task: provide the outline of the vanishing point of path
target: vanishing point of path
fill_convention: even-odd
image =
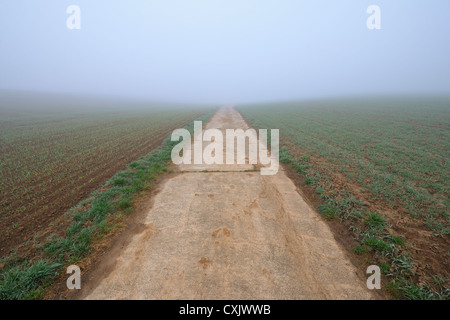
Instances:
[[[95,283],[84,290],[81,298],[90,299],[277,299],[371,299],[375,298],[335,240],[329,228],[319,215],[302,199],[293,183],[281,169],[274,176],[262,176],[259,171],[248,171],[253,165],[241,165],[180,165],[175,170],[182,172],[165,181],[159,193],[155,196],[152,207],[142,219],[143,228],[124,246],[99,264],[98,268],[103,272],[94,273]],[[223,130],[225,137],[225,129],[249,128],[240,114],[233,107],[222,107],[211,119],[203,129],[216,128]]]

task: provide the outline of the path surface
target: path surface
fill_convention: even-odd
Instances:
[[[114,262],[102,278],[97,280],[97,285],[83,294],[85,299],[369,299],[374,298],[361,279],[357,276],[357,272],[335,240],[330,230],[317,213],[309,207],[296,190],[295,186],[282,170],[272,176],[262,176],[258,171],[248,172],[254,165],[216,165],[212,167],[204,165],[181,165],[178,169],[183,172],[166,181],[160,192],[156,195],[152,209],[148,211],[144,219],[144,228],[113,258]],[[248,128],[240,114],[232,107],[223,107],[213,116],[206,127],[219,129]],[[204,170],[223,170],[228,172],[200,172]]]

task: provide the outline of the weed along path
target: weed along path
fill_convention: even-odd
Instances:
[[[355,268],[335,240],[329,228],[319,215],[303,200],[292,181],[286,176],[281,166],[276,175],[261,175],[259,165],[208,164],[178,164],[174,170],[180,172],[164,182],[159,193],[154,197],[152,208],[142,216],[142,228],[122,247],[114,249],[83,282],[81,298],[88,299],[372,299],[376,297],[367,289],[362,273]],[[224,138],[226,129],[248,129],[247,123],[233,107],[222,107],[202,129],[218,128],[223,132]],[[208,147],[204,141],[203,148]]]

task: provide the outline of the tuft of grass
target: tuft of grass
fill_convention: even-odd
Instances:
[[[131,162],[133,163],[129,164],[129,167],[132,168],[136,168],[140,165],[139,164],[138,162]]]
[[[124,199],[120,201],[118,205],[119,209],[124,210],[131,207],[133,203],[132,202],[132,201],[128,199]]]
[[[382,230],[384,229],[386,225],[386,221],[384,217],[377,212],[373,213],[369,213],[367,214],[368,220],[365,221],[365,223],[369,228],[377,230]]]
[[[354,251],[357,255],[361,255],[368,252],[368,248],[366,246],[360,245],[356,245],[358,246],[355,246],[353,250],[354,250]]]
[[[400,236],[396,235],[388,235],[387,238],[389,241],[395,245],[405,245],[404,239]]]
[[[59,273],[61,264],[53,263],[48,260],[40,260],[33,264],[12,267],[8,271],[1,274],[0,287],[0,300],[20,300],[41,299],[43,296],[43,287],[54,277]]]
[[[113,180],[113,185],[118,186],[124,186],[126,183],[126,179],[122,178],[117,178]]]
[[[319,205],[318,210],[325,218],[330,219],[336,219],[338,216],[337,210],[333,205],[329,204],[322,204],[324,205]]]
[[[366,244],[376,251],[383,252],[387,251],[390,247],[389,244],[378,238],[372,237],[368,237],[364,239],[365,244]]]
[[[382,273],[382,274],[387,275],[390,271],[390,266],[389,264],[385,262],[381,262],[380,265],[380,269]]]

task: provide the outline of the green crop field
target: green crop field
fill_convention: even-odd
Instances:
[[[239,107],[238,109],[254,128],[269,128],[280,129],[281,160],[295,171],[318,199],[317,208],[327,219],[338,221],[351,231],[351,237],[359,242],[353,249],[354,253],[364,257],[366,263],[377,261],[383,266],[382,270],[391,281],[385,285],[396,295],[408,298],[449,297],[450,257],[449,171],[450,148],[450,99],[428,99],[378,98],[374,100],[362,99],[271,104]]]

